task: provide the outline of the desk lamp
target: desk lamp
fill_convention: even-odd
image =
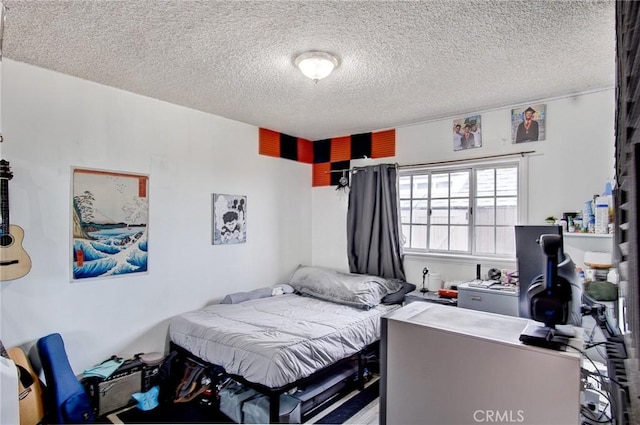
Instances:
[[[425,286],[425,284],[426,276],[427,276],[429,272],[428,268],[424,267],[426,268],[423,268],[422,289],[421,287],[420,292],[424,293],[428,292],[428,290]]]

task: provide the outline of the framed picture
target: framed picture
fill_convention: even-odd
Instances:
[[[247,197],[241,195],[213,194],[213,245],[228,244],[246,243],[246,229]]]
[[[512,143],[521,143],[546,140],[546,104],[535,104],[516,109],[512,109],[511,114]]]
[[[71,246],[71,264],[73,280],[79,280],[137,274],[146,274],[148,270],[148,218],[149,200],[148,195],[149,179],[147,175],[75,168],[72,171]]]
[[[477,148],[482,146],[481,115],[475,115],[467,117],[453,120],[453,145],[454,151],[464,150],[472,148]]]

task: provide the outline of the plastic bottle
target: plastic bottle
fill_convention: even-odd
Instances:
[[[568,232],[570,233],[574,233],[576,229],[575,228],[574,221],[572,217],[569,217],[568,220]]]
[[[569,230],[568,229],[567,221],[563,219],[562,219],[558,221],[558,225],[560,225],[561,226],[564,233],[565,233]]]
[[[582,231],[587,232],[592,222],[595,226],[595,218],[593,214],[592,200],[584,202],[582,217],[583,217],[582,222]]]
[[[585,277],[585,282],[591,282],[596,280],[595,277],[595,270],[591,268],[589,268],[584,271]]]
[[[595,205],[595,233],[602,234],[608,233],[609,215],[609,206],[605,197],[597,197]]]

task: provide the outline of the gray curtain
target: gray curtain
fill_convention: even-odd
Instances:
[[[373,166],[359,168],[352,173],[347,218],[347,234],[349,265],[351,273],[367,274],[405,280],[405,274],[402,259],[402,245],[398,219],[397,174],[396,166],[391,164],[381,164]]]

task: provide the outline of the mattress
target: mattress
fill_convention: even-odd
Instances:
[[[283,295],[246,301],[238,304],[218,304],[182,314],[172,318],[169,327],[170,340],[200,358],[213,364],[221,366],[230,374],[240,375],[249,381],[273,388],[278,388],[308,376],[321,369],[356,353],[368,345],[380,339],[381,316],[399,307],[383,305],[367,310],[293,294]]]

